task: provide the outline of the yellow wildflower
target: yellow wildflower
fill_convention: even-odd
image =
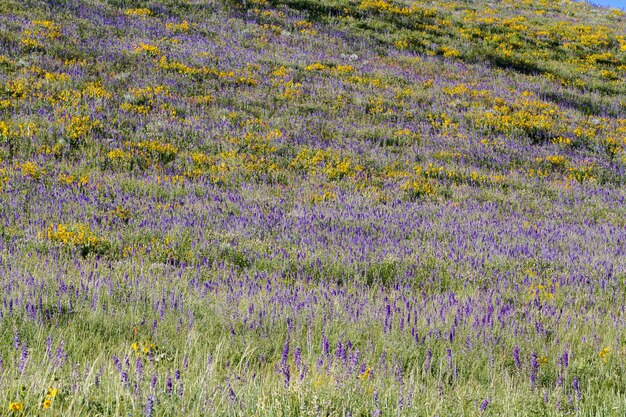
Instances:
[[[47,389],[47,398],[49,398],[51,399],[55,398],[59,391],[55,388],[51,387]]]
[[[9,411],[14,412],[20,412],[23,410],[24,406],[22,402],[11,402],[9,406]]]
[[[365,371],[360,374],[358,378],[365,381],[369,379],[372,369],[373,368],[368,367]]]
[[[607,361],[611,351],[610,347],[604,347],[600,352],[599,350],[598,355],[603,361],[605,364]]]
[[[152,15],[152,11],[150,9],[144,8],[138,8],[134,9],[128,9],[123,12],[127,16],[148,16]]]

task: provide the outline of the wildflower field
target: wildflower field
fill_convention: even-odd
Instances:
[[[371,0],[0,0],[0,416],[623,416],[626,403],[626,13],[567,0],[437,1]]]

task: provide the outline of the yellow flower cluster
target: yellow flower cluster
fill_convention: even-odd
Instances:
[[[136,54],[137,53],[145,53],[152,56],[158,56],[162,54],[157,46],[143,43],[140,43],[135,49]]]
[[[135,163],[137,163],[146,168],[154,166],[160,163],[166,163],[172,161],[178,153],[178,148],[168,143],[162,143],[154,140],[150,141],[133,142],[127,141],[122,144],[127,150],[120,148],[114,149],[108,152],[107,156],[110,161],[116,163],[123,163],[131,160]]]
[[[149,9],[145,8],[135,8],[133,9],[126,9],[123,13],[127,16],[135,16],[140,17],[151,16],[153,12]]]
[[[335,200],[337,199],[337,195],[334,191],[330,190],[325,190],[325,191],[319,194],[314,193],[310,195],[310,200],[311,204],[316,204],[320,202],[330,201]]]
[[[305,34],[309,35],[314,36],[318,33],[317,32],[312,26],[313,26],[311,22],[304,20],[295,23],[295,25],[294,25],[299,32]]]
[[[478,113],[474,115],[474,121],[477,125],[487,129],[508,134],[516,132],[520,132],[529,136],[534,139],[541,139],[565,133],[559,122],[564,121],[566,117],[558,106],[537,99],[525,97],[512,104],[508,105],[494,106],[491,111]]]
[[[318,62],[305,66],[304,70],[308,72],[312,72],[319,71],[319,72],[326,71],[330,71],[334,72],[338,74],[346,74],[354,72],[355,68],[351,65],[340,65],[332,66],[324,64]]]
[[[89,177],[87,176],[77,177],[73,175],[65,174],[60,174],[58,177],[58,181],[63,184],[67,185],[71,185],[75,184],[79,186],[83,186],[87,184],[89,184]]]
[[[2,190],[5,185],[9,182],[9,177],[6,169],[4,168],[0,168],[0,190]]]
[[[83,94],[84,96],[92,99],[101,98],[107,99],[111,98],[111,94],[102,86],[101,82],[92,82],[87,84],[83,90]]]
[[[235,71],[224,71],[213,68],[201,67],[194,67],[175,61],[170,61],[164,56],[162,56],[158,62],[158,67],[162,69],[178,72],[180,74],[194,76],[210,76],[222,81],[227,81],[242,85],[256,86],[259,81],[249,76],[236,76]]]
[[[558,282],[552,285],[534,284],[529,287],[527,291],[528,294],[531,299],[538,297],[540,301],[545,302],[554,300],[558,290],[560,286]],[[531,227],[529,223],[527,227]]]
[[[292,162],[291,166],[302,170],[312,175],[323,174],[330,180],[338,180],[347,177],[355,177],[364,170],[363,166],[357,164],[348,156],[343,157],[336,151],[332,149],[323,149],[315,150],[305,147],[298,153]]]
[[[575,181],[582,184],[586,182],[591,182],[595,181],[595,177],[593,175],[594,168],[594,164],[590,163],[575,167],[570,167],[569,169],[568,180]]]
[[[40,167],[34,162],[27,161],[21,164],[20,166],[23,176],[31,178],[37,180],[41,178],[46,173],[44,169]]]
[[[31,22],[31,29],[24,30],[23,35],[22,44],[27,47],[34,48],[43,48],[45,43],[45,42],[55,40],[61,36],[61,27],[53,22],[46,20],[35,20]]]
[[[429,123],[434,130],[441,133],[448,133],[458,127],[458,124],[451,119],[446,112],[441,112],[439,113],[428,113],[427,115]]]
[[[443,46],[439,48],[439,53],[440,53],[445,57],[459,57],[461,53],[457,50],[451,47],[447,46]]]
[[[165,56],[161,56],[158,65],[161,69],[174,71],[180,74],[191,75],[197,75],[205,73],[202,68],[197,68],[191,67],[179,62],[175,61],[169,61]]]
[[[470,92],[470,88],[465,84],[458,84],[458,85],[447,87],[442,87],[441,91],[445,94],[451,96],[461,96],[469,93]]]
[[[54,399],[58,394],[59,393],[58,389],[51,387],[47,389],[47,392],[45,398],[42,402],[42,406],[41,404],[42,409],[46,410],[50,408]]]
[[[425,179],[419,176],[417,176],[405,182],[401,185],[401,189],[406,192],[410,199],[418,199],[427,196],[436,194],[436,187],[432,182]]]
[[[46,232],[45,237],[49,240],[67,245],[80,246],[96,246],[101,242],[99,238],[96,237],[89,226],[85,224],[78,224],[72,225],[62,224],[58,224],[55,226],[49,226]]]
[[[132,149],[158,155],[161,159],[172,159],[176,156],[178,152],[178,148],[168,143],[163,143],[156,141],[142,141],[137,143],[129,142],[124,142],[124,145],[131,149]]]
[[[305,67],[305,71],[310,71],[308,72],[315,71],[322,71],[328,69],[328,66],[325,65],[320,63],[314,63]]]
[[[282,132],[278,129],[270,131],[264,135],[256,134],[249,132],[242,137],[235,137],[227,139],[228,142],[235,144],[242,150],[256,154],[266,154],[274,152],[278,149],[273,142],[282,137]]]
[[[386,12],[403,16],[412,16],[417,15],[421,17],[433,17],[437,15],[436,10],[424,8],[419,6],[419,2],[412,3],[411,6],[407,7],[396,6],[386,0],[363,0],[359,6],[360,9],[365,10],[369,10],[379,12]]]
[[[146,115],[157,108],[168,113],[174,117],[177,111],[169,104],[161,100],[165,98],[171,97],[168,87],[159,85],[157,86],[151,86],[135,88],[131,88],[129,91],[131,98],[132,96],[131,102],[127,102],[120,104],[120,109],[127,112]]]
[[[378,78],[373,77],[369,76],[363,76],[355,75],[348,78],[348,82],[358,85],[371,86],[376,88],[383,87],[383,81]]]
[[[167,29],[174,32],[180,32],[185,33],[189,32],[191,26],[188,21],[184,20],[183,22],[179,23],[168,23],[165,25],[166,29]]]
[[[569,162],[567,158],[561,155],[547,155],[549,156],[535,158],[536,163],[547,163],[549,167],[555,168],[559,168],[566,167]]]
[[[605,363],[607,363],[610,355],[611,351],[610,347],[606,347],[601,350],[598,353],[599,358]]]
[[[157,176],[156,178],[157,184],[168,183],[175,184],[173,185],[179,184],[183,184],[185,180],[185,176],[179,175],[173,175],[171,176],[168,175],[164,176]]]
[[[15,413],[19,413],[23,411],[24,407],[23,403],[21,402],[11,402],[9,406],[9,411]]]
[[[154,344],[155,343],[142,341],[143,342],[134,342],[131,346],[132,350],[138,355],[143,354],[147,355],[151,353],[154,353],[156,349],[156,345]]]
[[[92,120],[90,116],[86,115],[87,116],[71,116],[66,119],[67,126],[66,131],[67,136],[74,141],[80,140],[85,138],[95,129],[101,126],[101,122],[97,120]]]
[[[30,137],[36,133],[38,129],[36,125],[32,122],[28,123],[21,123],[15,124],[12,122],[0,121],[0,134],[6,139],[17,139]]]
[[[130,159],[132,155],[130,153],[118,148],[119,149],[114,149],[110,151],[109,151],[107,155],[110,160],[115,161],[121,161]]]

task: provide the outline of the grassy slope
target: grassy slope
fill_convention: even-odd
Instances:
[[[389,3],[385,1],[156,1],[0,0],[0,185],[0,244],[2,396],[6,403],[22,402],[28,415],[448,415],[614,415],[624,407],[624,279],[626,132],[626,33],[623,13],[568,1]],[[60,390],[47,411],[40,408],[50,385]]]

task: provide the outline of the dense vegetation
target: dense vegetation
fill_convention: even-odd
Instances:
[[[9,415],[101,416],[297,416],[600,416],[621,415],[626,406],[626,13],[565,0],[485,1],[285,0],[0,0],[0,408]]]

